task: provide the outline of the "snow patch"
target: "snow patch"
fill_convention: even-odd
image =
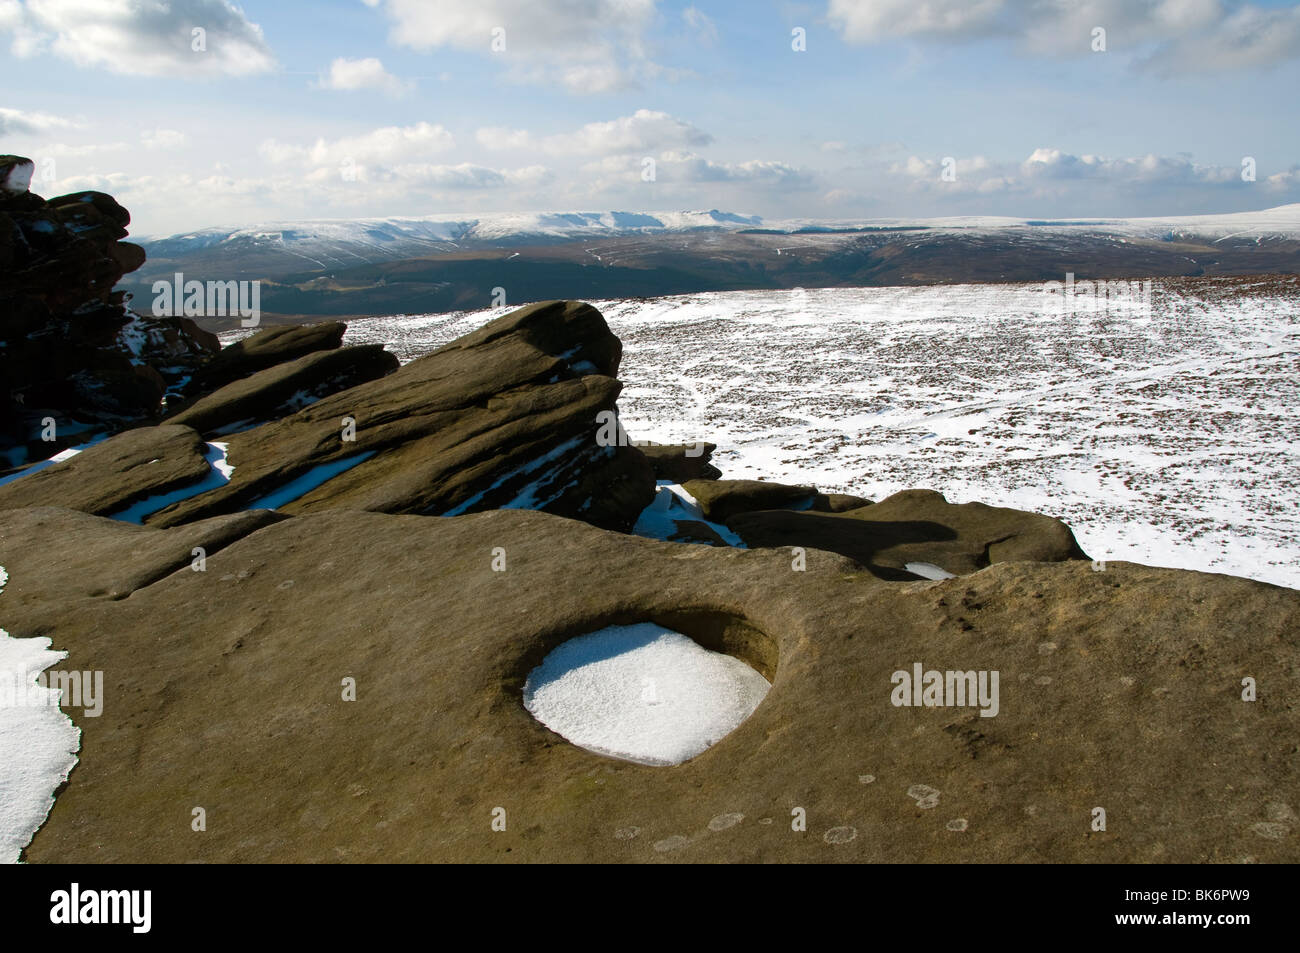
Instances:
[[[144,519],[168,506],[220,487],[228,483],[234,469],[226,460],[227,443],[212,442],[207,444],[209,449],[204,454],[210,468],[209,474],[199,481],[166,493],[154,494],[108,516],[114,519],[143,525]]]
[[[274,510],[293,502],[322,485],[334,477],[356,466],[375,455],[375,451],[367,451],[325,464],[319,465],[248,505],[247,509],[267,509]]]
[[[654,499],[641,513],[632,530],[633,534],[649,538],[670,541],[680,532],[678,521],[691,521],[705,524],[722,538],[728,545],[738,548],[747,548],[742,538],[723,524],[710,521],[705,516],[697,500],[680,485],[665,481],[658,481]]]
[[[44,704],[59,692],[36,687],[36,675],[66,657],[67,653],[51,651],[49,638],[13,638],[0,627],[0,863],[16,863],[22,851],[45,820],[54,802],[54,792],[65,782],[76,763],[80,744],[80,731],[56,704]],[[0,565],[0,596],[8,579],[7,571]]]
[[[942,580],[956,578],[955,574],[949,572],[934,564],[925,562],[910,562],[905,564],[905,570],[926,580]]]
[[[612,626],[570,640],[557,647],[529,674],[524,687],[524,705],[539,721],[574,744],[596,753],[649,765],[671,766],[693,758],[726,736],[750,716],[772,687],[762,675],[736,658],[707,650],[685,636],[649,622],[625,626]]]

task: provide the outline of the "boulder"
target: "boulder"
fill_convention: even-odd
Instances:
[[[906,568],[908,563],[931,563],[955,575],[965,575],[996,563],[1016,561],[1053,562],[1087,559],[1067,525],[1048,516],[978,503],[951,504],[933,490],[907,490],[879,502],[838,513],[771,511],[738,513],[725,523],[751,547],[804,547],[842,554],[887,580],[915,578]]]
[[[314,352],[337,349],[341,346],[346,324],[339,322],[324,322],[312,325],[267,327],[222,349],[196,376],[195,390],[210,391],[268,368],[291,361]]]
[[[692,480],[683,484],[683,488],[697,500],[706,518],[716,522],[726,522],[736,514],[759,510],[768,510],[789,507],[810,507],[818,497],[816,488],[809,486],[793,486],[772,482],[753,480]]]
[[[378,345],[366,345],[310,353],[235,381],[200,399],[183,410],[167,418],[169,423],[184,424],[205,434],[243,423],[260,423],[290,414],[319,399],[368,381],[383,377],[399,367],[398,359]]]
[[[47,200],[28,191],[35,165],[21,156],[0,156],[0,468],[59,450],[88,431],[111,432],[159,416],[164,397],[193,378],[194,371],[218,349],[217,341],[186,319],[145,319],[125,309],[125,293],[112,290],[124,275],[138,268],[146,259],[142,247],[123,241],[131,218],[127,210],[104,192],[83,191]],[[57,439],[52,447],[44,442],[47,417],[57,421]]]
[[[830,494],[818,493],[811,508],[814,512],[840,513],[866,506],[871,505],[873,501],[859,496],[835,493]]]
[[[710,464],[711,455],[717,449],[714,443],[697,443],[693,444],[671,445],[641,444],[637,445],[649,462],[657,480],[666,480],[680,485],[692,480],[715,480],[721,477],[721,471]]]
[[[1300,593],[1243,579],[1118,563],[1005,563],[947,582],[883,583],[840,556],[810,551],[805,572],[792,571],[788,553],[675,545],[616,534],[543,513],[500,511],[446,519],[337,510],[266,524],[208,554],[205,572],[187,569],[188,548],[217,521],[161,530],[46,509],[0,512],[0,560],[10,575],[0,608],[13,636],[46,636],[69,657],[55,669],[105,672],[102,715],[67,709],[82,733],[78,764],[24,856],[30,863],[487,862],[1294,863],[1300,856],[1295,777]],[[561,641],[610,625],[651,620],[749,662],[774,684],[751,718],[695,759],[667,769],[611,759],[574,746],[532,719],[521,699],[526,674]],[[916,666],[999,674],[998,708],[895,706],[896,675]],[[1242,701],[1241,679],[1259,676],[1259,701]],[[190,811],[206,808],[207,832],[192,834]],[[1090,829],[1096,805],[1108,811],[1107,831]],[[507,552],[507,571],[493,571],[493,548]],[[791,831],[794,807],[806,816],[806,830]],[[343,679],[354,679],[356,701],[343,700]],[[495,809],[506,810],[506,830],[492,830]]]
[[[93,514],[109,515],[145,498],[171,492],[199,482],[209,475],[211,468],[205,456],[208,448],[197,432],[186,426],[166,425],[125,431],[59,462],[0,486],[0,509],[40,506],[61,506]]]
[[[599,415],[614,412],[621,385],[615,377],[621,347],[597,310],[580,302],[543,302],[510,313],[387,376],[326,397],[286,417],[231,436],[228,457],[236,472],[226,485],[159,511],[149,521],[166,526],[255,506],[273,506],[291,515],[338,507],[397,513],[449,515],[503,507],[536,508],[625,532],[654,495],[654,476],[644,456],[634,446],[600,446]]]

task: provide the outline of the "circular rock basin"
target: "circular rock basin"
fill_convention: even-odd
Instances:
[[[596,753],[648,765],[675,765],[696,756],[737,728],[757,707],[772,685],[742,660],[706,649],[688,637],[651,622],[632,625],[612,626],[571,639],[558,646],[528,675],[523,693],[525,707],[543,724],[576,745]]]

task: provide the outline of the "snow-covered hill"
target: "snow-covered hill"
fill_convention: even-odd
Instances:
[[[1006,231],[1069,235],[1092,234],[1156,238],[1196,235],[1215,237],[1300,238],[1300,203],[1259,211],[1219,215],[1124,219],[1044,220],[990,217],[923,219],[785,220],[765,222],[761,217],[714,210],[642,213],[634,212],[552,212],[269,223],[236,227],[212,227],[174,236],[137,238],[147,247],[151,259],[174,259],[215,249],[241,254],[262,250],[288,253],[323,265],[386,261],[466,248],[476,248],[622,237],[760,230],[789,234],[887,229],[916,229],[938,232],[994,233]]]
[[[213,227],[166,237],[138,239],[148,247],[151,257],[171,258],[220,247],[239,252],[255,248],[278,248],[323,261],[390,260],[464,247],[496,246],[535,242],[709,230],[736,230],[761,226],[761,218],[711,210],[661,213],[605,212],[555,212],[498,214],[475,217],[437,216],[433,217],[310,221],[260,224],[233,228]]]

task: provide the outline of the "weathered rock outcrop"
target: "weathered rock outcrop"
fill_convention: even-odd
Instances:
[[[71,714],[83,732],[80,762],[25,856],[31,862],[487,861],[890,862],[1293,862],[1300,858],[1296,805],[1300,623],[1300,593],[1245,580],[1120,563],[1005,563],[947,582],[883,583],[837,555],[810,551],[806,572],[792,572],[788,553],[677,545],[615,534],[545,514],[501,511],[448,519],[337,511],[273,522],[209,554],[204,573],[187,566],[197,534],[231,530],[219,520],[165,530],[129,526],[66,510],[0,511],[0,559],[11,575],[1,601],[4,625],[16,636],[41,634],[70,654],[65,667],[106,673],[102,716]],[[609,624],[653,620],[745,658],[773,679],[772,691],[746,723],[696,759],[669,769],[607,759],[569,744],[531,718],[520,700],[526,672],[562,640]],[[975,708],[894,707],[893,672],[925,667],[1000,672],[998,716],[982,719]],[[1241,700],[1244,676],[1259,679],[1258,701]],[[493,572],[491,546],[508,553],[508,571]],[[193,807],[205,807],[207,832],[190,830]],[[1107,831],[1090,829],[1095,806],[1107,810]],[[807,831],[790,829],[794,807],[806,812]],[[342,679],[356,679],[356,701],[342,700]],[[506,831],[491,830],[496,807],[506,809]]]
[[[307,491],[278,507],[290,515],[338,507],[388,512],[441,515],[510,506],[544,510],[616,529],[628,529],[653,495],[654,479],[648,463],[635,447],[598,445],[598,414],[613,411],[621,386],[616,377],[621,346],[596,309],[577,302],[547,302],[517,310],[389,375],[330,396],[280,420],[229,437],[229,460],[236,470],[226,486],[162,510],[149,521],[169,525],[245,508],[297,481],[306,480]],[[312,474],[336,474],[316,487]]]
[[[194,400],[164,423],[125,431],[0,487],[0,623],[14,638],[45,636],[69,657],[61,669],[104,673],[101,716],[68,710],[83,733],[79,762],[25,856],[36,862],[469,861],[798,861],[1161,862],[1294,861],[1299,858],[1296,746],[1300,593],[1241,579],[1116,563],[1089,565],[1068,527],[1050,517],[908,490],[880,501],[761,481],[721,481],[705,453],[605,440],[618,395],[621,344],[594,307],[562,300],[523,307],[401,368],[379,347],[342,348],[343,325],[265,329],[169,384],[153,363],[183,370],[198,336],[169,338],[136,321],[116,336],[134,342],[135,375]],[[610,625],[652,621],[745,660],[773,683],[752,717],[701,755],[671,769],[611,760],[572,745],[531,718],[521,696],[527,673],[562,641]],[[896,675],[916,668],[999,677],[995,718],[970,705],[897,705]],[[119,241],[115,207],[93,198],[53,204],[101,242]],[[25,292],[14,327],[49,314],[48,300]],[[45,207],[26,191],[12,192],[0,215]],[[961,578],[917,582],[913,563],[932,563]],[[0,161],[0,183],[24,183],[22,168]],[[1109,831],[1090,829],[1095,806],[1108,811]],[[207,813],[201,836],[189,827],[196,805]],[[681,481],[695,504],[655,480]],[[1243,698],[1243,679],[1258,680],[1258,697]],[[107,326],[85,325],[101,350]]]
[[[324,322],[310,325],[267,327],[221,350],[196,375],[196,389],[209,391],[273,367],[291,362],[311,353],[340,349],[347,325],[340,322]]]
[[[717,449],[715,444],[702,442],[695,444],[670,445],[638,444],[639,448],[649,461],[657,480],[667,480],[680,485],[693,480],[715,480],[721,477],[721,471],[710,463],[712,453]]]
[[[720,480],[692,480],[683,484],[683,488],[697,500],[705,516],[712,521],[723,522],[740,513],[802,506],[810,509],[818,494],[816,488],[809,486],[794,486],[759,480]]]
[[[152,524],[173,525],[253,507],[275,508],[290,514],[341,508],[438,515],[504,507],[539,509],[617,530],[628,530],[653,496],[655,479],[649,463],[634,445],[600,445],[599,414],[616,411],[620,344],[596,309],[577,302],[549,302],[522,308],[392,373],[394,358],[375,347],[318,350],[336,345],[343,326],[267,330],[251,338],[226,366],[249,368],[272,354],[274,362],[306,349],[306,354],[233,382],[172,417],[167,427],[145,428],[116,436],[73,459],[0,488],[0,506],[59,504],[98,513],[114,512],[126,496],[133,501],[177,489],[169,471],[140,465],[169,454],[171,441],[188,441],[193,483],[210,479],[197,430],[211,432],[285,409],[288,415],[228,436],[227,462],[235,468],[229,480],[143,516]],[[337,390],[357,378],[366,382]]]
[[[996,563],[1016,561],[1049,562],[1086,559],[1068,525],[1044,515],[978,503],[950,504],[935,490],[907,490],[873,504],[837,513],[777,510],[738,513],[725,521],[749,546],[768,547],[798,546],[839,553],[886,579],[911,579],[905,565],[916,562],[934,564],[955,575],[964,575]]]
[[[300,357],[242,376],[167,418],[168,423],[185,424],[206,434],[229,428],[241,428],[286,416],[322,398],[391,373],[399,367],[398,359],[378,345],[364,345],[334,350],[312,351]],[[217,358],[229,352],[230,347]]]
[[[89,448],[64,461],[0,486],[0,509],[57,505],[99,515],[110,515],[139,500],[187,487],[206,478],[211,470],[205,454],[209,450],[198,433],[187,427],[169,425],[130,430]]]
[[[34,163],[19,156],[0,156],[0,470],[46,457],[96,431],[112,430],[159,415],[164,395],[184,385],[193,371],[217,351],[217,341],[186,318],[146,318],[131,314],[124,306],[125,294],[112,290],[121,277],[144,263],[144,249],[123,240],[131,216],[110,196],[93,190],[46,199],[28,191]],[[54,420],[53,434],[45,421]]]

